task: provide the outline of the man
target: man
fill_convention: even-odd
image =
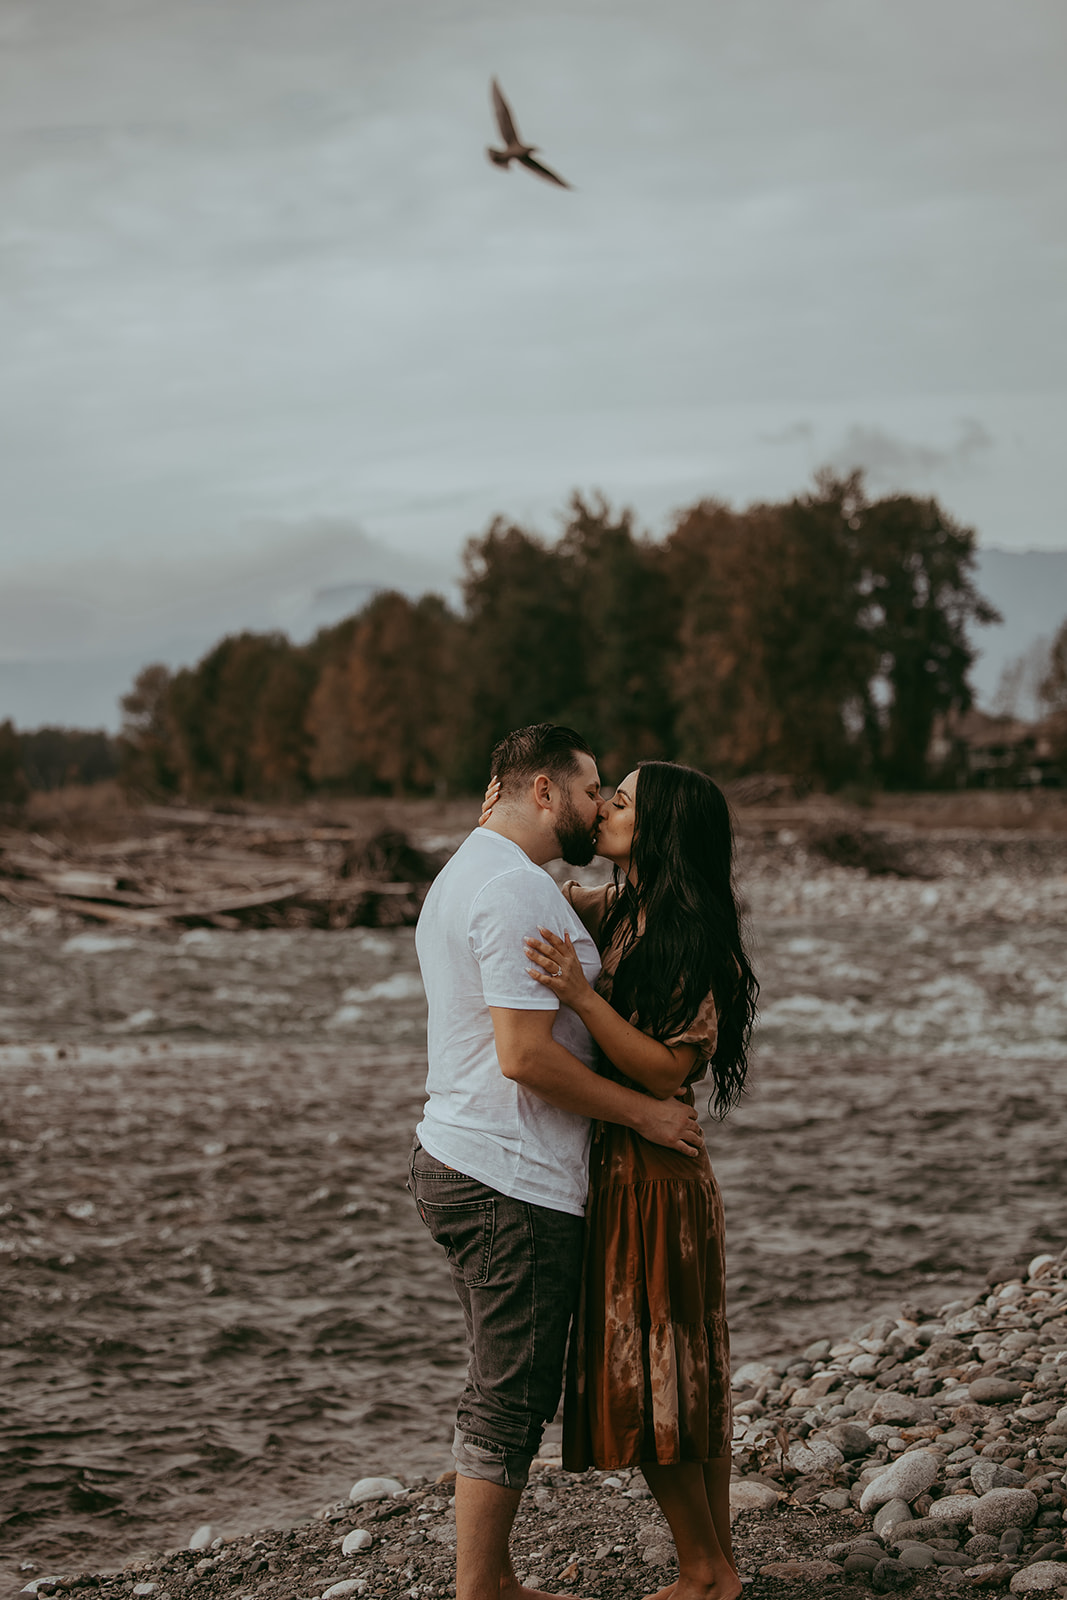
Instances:
[[[417,926],[416,944],[429,1004],[427,1104],[416,1134],[410,1185],[424,1222],[445,1249],[466,1321],[470,1360],[452,1447],[456,1463],[457,1600],[514,1600],[521,1592],[507,1551],[511,1527],[544,1427],[558,1407],[568,1327],[580,1278],[590,1117],[628,1125],[653,1142],[691,1152],[701,1144],[695,1113],[677,1100],[660,1101],[600,1077],[591,1069],[593,1042],[575,1014],[528,974],[522,939],[542,925],[568,932],[590,981],[600,972],[595,944],[542,865],[559,857],[579,866],[592,860],[602,805],[597,764],[586,742],[573,730],[540,723],[508,735],[492,754],[501,793],[488,824],[472,833],[433,882]]]

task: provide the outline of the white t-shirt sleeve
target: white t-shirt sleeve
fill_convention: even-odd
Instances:
[[[520,869],[497,876],[480,891],[472,907],[468,931],[469,946],[479,964],[484,1001],[486,1005],[519,1010],[559,1010],[559,999],[530,976],[523,944],[525,937],[536,936],[539,925],[561,930],[573,918],[560,892],[548,876]]]

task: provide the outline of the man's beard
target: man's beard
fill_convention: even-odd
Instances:
[[[580,867],[586,866],[593,860],[596,848],[595,829],[584,823],[570,798],[563,797],[556,827],[556,835],[561,857],[567,864]]]

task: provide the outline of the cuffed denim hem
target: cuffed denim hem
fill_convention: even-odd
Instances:
[[[462,1433],[457,1427],[455,1431],[452,1447],[457,1473],[466,1477],[490,1482],[509,1489],[522,1491],[527,1484],[533,1457],[528,1452],[503,1451],[486,1440]]]

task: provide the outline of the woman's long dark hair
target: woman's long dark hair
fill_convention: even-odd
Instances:
[[[641,1030],[665,1041],[689,1028],[710,990],[719,1012],[718,1042],[711,1064],[714,1112],[723,1117],[743,1093],[759,986],[743,945],[732,881],[733,835],[728,805],[719,787],[695,768],[654,760],[638,766],[632,858],[636,886],[616,870],[617,897],[603,924],[602,943],[620,940],[623,949],[612,987],[612,1005],[624,1016],[636,1015]]]

